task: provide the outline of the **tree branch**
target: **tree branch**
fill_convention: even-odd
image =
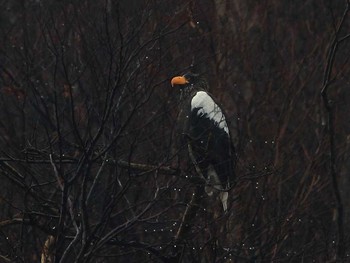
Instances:
[[[344,238],[344,219],[343,204],[339,188],[336,167],[335,137],[334,116],[333,104],[328,95],[328,89],[332,81],[331,76],[335,60],[335,56],[338,50],[340,42],[345,41],[348,37],[348,35],[342,38],[339,37],[340,32],[344,25],[346,19],[348,15],[350,8],[349,1],[347,1],[347,6],[344,12],[341,20],[336,30],[334,38],[328,52],[327,62],[324,74],[323,87],[321,93],[323,99],[324,105],[328,115],[328,124],[327,126],[329,143],[330,161],[330,175],[332,184],[333,192],[335,199],[336,203],[334,221],[336,221],[337,227],[337,249],[335,257],[335,260],[343,260],[345,255]]]

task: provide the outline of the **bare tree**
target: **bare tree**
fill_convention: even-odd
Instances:
[[[348,146],[349,127],[348,123],[349,49],[348,1],[263,1],[209,1],[181,3],[174,1],[106,1],[1,1],[0,88],[0,177],[2,188],[0,195],[0,258],[5,262],[156,262],[286,262],[347,260],[349,238],[347,226],[349,206],[347,202]],[[229,213],[223,216],[220,204],[202,194],[204,185],[187,154],[187,149],[175,149],[178,103],[178,93],[170,87],[170,77],[188,71],[200,72],[207,78],[212,92],[226,110],[238,155],[237,184],[230,194]]]

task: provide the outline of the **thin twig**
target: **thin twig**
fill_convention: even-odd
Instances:
[[[57,180],[59,186],[62,192],[63,192],[65,187],[63,179],[59,174],[56,166],[54,162],[53,161],[52,156],[50,153],[50,158],[51,164],[53,168],[55,176]],[[68,200],[68,206],[70,213],[72,219],[73,225],[75,228],[76,232],[79,232],[79,228],[77,225],[75,218],[73,207],[73,203],[70,196],[68,194],[67,202]]]
[[[337,52],[339,47],[339,43],[347,39],[348,35],[342,38],[339,37],[340,32],[343,27],[348,14],[350,9],[349,1],[347,1],[347,6],[344,12],[341,20],[336,30],[334,38],[328,52],[327,62],[324,75],[323,88],[322,86],[321,94],[323,99],[324,105],[328,115],[328,124],[327,128],[329,141],[330,161],[330,175],[334,194],[336,203],[335,211],[336,210],[334,219],[337,225],[337,249],[335,257],[335,260],[343,260],[345,255],[344,236],[344,222],[343,204],[339,188],[336,167],[335,137],[334,116],[333,104],[330,100],[328,96],[328,89],[332,81],[331,76],[335,60],[335,56]]]

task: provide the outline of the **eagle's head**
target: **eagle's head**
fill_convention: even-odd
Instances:
[[[202,89],[207,90],[207,84],[205,80],[198,74],[191,73],[187,73],[182,76],[176,76],[172,78],[171,83],[172,87],[177,86],[181,89]]]

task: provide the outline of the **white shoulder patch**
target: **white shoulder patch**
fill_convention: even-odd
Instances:
[[[203,91],[198,91],[191,101],[191,110],[193,110],[197,107],[199,109],[197,113],[197,115],[202,116],[204,116],[214,121],[218,127],[222,128],[229,135],[229,131],[227,123],[221,109],[207,93]]]

